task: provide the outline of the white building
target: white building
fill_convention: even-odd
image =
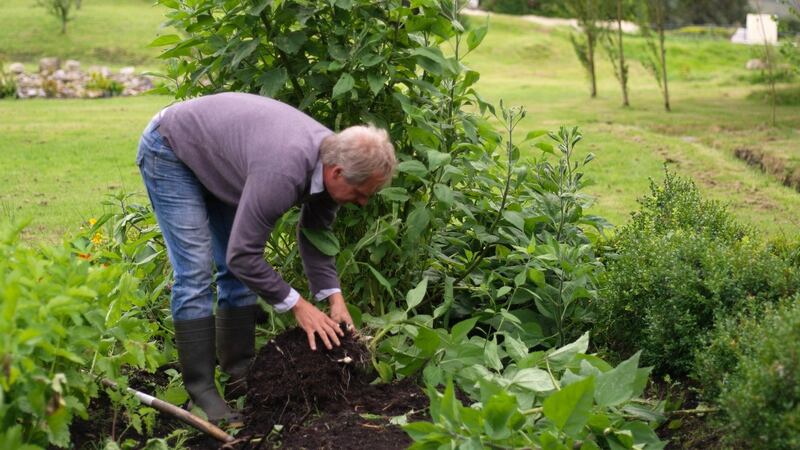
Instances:
[[[746,22],[746,43],[753,45],[762,45],[766,43],[774,45],[778,43],[778,27],[777,22],[772,15],[766,14],[748,14]]]

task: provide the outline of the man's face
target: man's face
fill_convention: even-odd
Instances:
[[[377,192],[382,187],[386,180],[382,174],[376,172],[364,182],[358,185],[350,184],[345,178],[341,167],[337,166],[325,166],[323,172],[323,176],[325,187],[330,196],[339,204],[353,203],[361,206],[365,206],[369,198]]]

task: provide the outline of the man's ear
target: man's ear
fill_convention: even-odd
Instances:
[[[343,176],[343,168],[340,166],[337,165],[333,167],[332,172],[333,177],[338,179],[339,178]]]

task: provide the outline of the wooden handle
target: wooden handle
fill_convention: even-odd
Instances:
[[[215,425],[181,408],[147,394],[128,387],[127,391],[131,393],[144,404],[152,407],[161,412],[176,418],[189,425],[205,433],[222,442],[232,442],[234,438]],[[119,390],[119,386],[114,382],[104,377],[101,381],[103,385]]]

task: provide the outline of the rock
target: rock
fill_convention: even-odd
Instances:
[[[53,74],[56,70],[60,69],[61,63],[59,58],[52,57],[48,58],[44,58],[40,59],[39,66],[39,73]]]
[[[751,59],[747,61],[746,65],[746,69],[749,70],[762,70],[767,68],[767,66],[765,62],[760,59]]]
[[[69,72],[74,72],[79,71],[81,66],[79,61],[73,60],[66,60],[64,64],[64,69]]]
[[[21,74],[25,72],[25,68],[23,64],[18,62],[16,62],[9,65],[9,70],[11,74],[17,75]]]
[[[124,67],[119,70],[119,74],[123,76],[129,77],[135,75],[135,68],[130,66],[126,67]]]

